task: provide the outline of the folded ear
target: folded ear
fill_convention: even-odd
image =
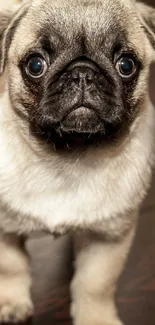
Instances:
[[[2,46],[4,33],[6,30],[10,22],[12,17],[12,12],[10,11],[6,11],[8,12],[0,12],[0,74],[2,73],[3,67],[2,69],[3,64],[3,60],[2,55],[3,57],[2,51],[3,53],[2,48]]]
[[[150,41],[150,42],[154,49],[155,49],[155,8],[152,7],[140,2],[137,2],[136,5],[138,9],[141,19],[144,29]]]
[[[12,8],[13,9],[8,11],[2,12],[0,12],[0,76],[3,72],[5,67],[5,65],[7,58],[8,51],[12,40],[16,29],[20,21],[27,11],[27,3],[26,5],[24,1],[24,4],[20,5],[21,6],[17,5]]]

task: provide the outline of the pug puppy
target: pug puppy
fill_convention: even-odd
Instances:
[[[149,187],[154,159],[154,110],[148,95],[148,82],[150,65],[155,57],[155,10],[141,3],[130,0],[35,0],[23,2],[20,7],[0,14],[0,65],[1,79],[0,102],[0,262],[0,322],[24,320],[32,314],[33,308],[30,294],[31,280],[29,270],[29,261],[24,246],[24,238],[32,232],[41,230],[60,235],[69,231],[73,236],[75,251],[75,273],[71,286],[72,303],[71,312],[74,325],[121,325],[114,302],[117,281],[125,263],[135,232],[139,209]]]

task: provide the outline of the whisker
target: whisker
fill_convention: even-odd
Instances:
[[[44,145],[48,144],[49,138],[50,140],[51,132],[48,132],[48,135],[45,141]]]

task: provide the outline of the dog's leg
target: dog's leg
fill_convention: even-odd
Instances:
[[[31,300],[30,293],[31,279],[29,271],[29,261],[26,253],[20,239],[13,235],[2,235],[1,233],[0,238],[0,323],[5,322],[15,322],[20,321],[25,319],[31,315],[33,310],[33,306]]]
[[[75,249],[76,253],[75,268],[75,275],[71,284],[72,302],[71,313],[75,325],[122,325],[122,322],[119,320],[116,309],[114,299],[117,281],[122,270],[127,257],[128,252],[130,248],[135,230],[135,228],[128,233],[125,238],[116,242],[105,242],[101,237],[94,234],[86,233],[80,234],[75,236]]]

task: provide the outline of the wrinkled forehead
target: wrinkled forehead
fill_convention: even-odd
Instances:
[[[81,26],[81,24],[94,24],[96,27],[103,23],[105,31],[113,22],[120,22],[120,20],[123,20],[123,24],[128,16],[129,18],[129,13],[133,14],[134,6],[132,0],[51,0],[53,1],[45,0],[32,0],[31,13],[37,17],[39,16],[42,21],[49,20],[50,23],[52,18],[52,23],[58,23],[60,26],[67,27],[68,24],[72,24],[76,27]]]
[[[52,43],[58,43],[62,40],[66,44],[71,45],[73,41],[83,38],[88,43],[91,39],[91,44],[98,42],[98,43],[109,42],[113,42],[120,39],[125,38],[134,46],[141,48],[141,39],[140,34],[142,32],[135,8],[134,7],[134,0],[51,0],[53,1],[45,0],[33,0],[32,3],[15,34],[14,41],[16,53],[25,52],[23,51],[41,37],[46,37],[46,39],[50,39]]]

